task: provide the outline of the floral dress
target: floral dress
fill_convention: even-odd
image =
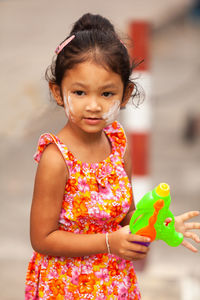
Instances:
[[[78,234],[91,234],[111,232],[118,230],[120,227],[120,223],[127,213],[132,201],[131,185],[124,169],[123,157],[126,146],[126,136],[120,124],[116,121],[103,129],[108,138],[112,146],[112,151],[109,157],[98,163],[84,163],[76,159],[64,144],[55,135],[48,133],[42,135],[39,140],[38,150],[34,158],[38,163],[41,156],[48,144],[55,143],[63,156],[68,167],[70,176],[66,184],[59,221],[59,229]],[[102,300],[127,299],[136,300],[140,299],[140,293],[138,288],[137,281],[132,262],[122,259],[115,255],[104,253],[95,255],[79,257],[53,257],[48,255],[44,255],[34,252],[28,267],[26,282],[25,300],[40,299],[60,300],[89,299]]]

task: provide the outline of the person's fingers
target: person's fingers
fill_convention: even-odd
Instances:
[[[124,259],[131,260],[137,260],[144,259],[146,256],[146,254],[137,252],[129,251],[128,250],[124,256]]]
[[[200,229],[200,223],[196,222],[190,222],[185,224],[185,228],[190,230],[193,229]]]
[[[134,257],[132,260],[135,261],[133,260],[137,261],[135,260],[141,260],[145,258],[147,256],[143,254],[138,254],[135,256]]]
[[[140,253],[144,253],[145,254],[149,251],[149,247],[145,245],[143,245],[137,242],[130,242],[127,247],[129,251]]]
[[[200,213],[199,211],[190,211],[188,212],[187,212],[181,215],[181,217],[184,222],[190,219],[199,215]]]
[[[147,237],[138,235],[130,234],[129,233],[128,240],[130,242],[142,242],[146,243],[151,241],[151,239]]]
[[[198,249],[193,246],[192,244],[185,240],[183,240],[182,245],[191,251],[196,253],[197,251],[198,253]]]
[[[186,237],[192,239],[196,242],[199,243],[200,242],[200,238],[199,237],[196,233],[192,232],[187,232],[183,235]]]

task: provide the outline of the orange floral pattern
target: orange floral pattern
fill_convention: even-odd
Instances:
[[[112,146],[112,152],[104,161],[97,163],[84,163],[76,159],[63,143],[53,134],[44,134],[40,137],[38,145],[38,150],[35,155],[35,159],[38,163],[41,156],[46,147],[51,143],[55,143],[63,156],[65,160],[69,170],[70,177],[66,184],[64,196],[59,220],[60,226],[60,230],[81,234],[102,233],[111,232],[120,228],[120,223],[129,210],[132,199],[131,189],[131,185],[124,169],[123,157],[126,146],[126,138],[123,129],[119,123],[115,121],[104,130]],[[84,299],[105,300],[109,299],[132,300],[140,300],[140,294],[134,269],[132,262],[120,258],[114,255],[105,253],[94,255],[74,258],[66,257],[55,257],[44,255],[34,252],[28,267],[26,282],[25,299],[27,300],[46,299],[56,300],[63,299],[72,300]]]

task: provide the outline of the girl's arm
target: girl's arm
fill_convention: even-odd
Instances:
[[[130,150],[127,142],[127,147],[123,159],[124,157],[124,168],[128,176],[130,182],[131,184],[132,178],[132,163],[131,159]],[[125,226],[125,225],[129,225],[130,221],[130,220],[135,209],[134,196],[132,198],[132,202],[129,210],[126,216],[122,221],[120,225]],[[133,193],[132,194],[133,196]]]
[[[40,253],[56,256],[82,256],[97,253],[104,253],[107,251],[105,237],[103,234],[98,234],[89,236],[82,234],[75,234],[59,230],[59,218],[66,182],[69,176],[67,167],[62,156],[58,150],[56,145],[52,144],[47,147],[44,152],[39,163],[36,175],[31,212],[31,242],[34,250]]]
[[[60,230],[59,229],[59,217],[61,209],[66,182],[69,176],[66,164],[56,145],[51,144],[44,151],[38,166],[36,175],[31,213],[31,242],[34,250],[42,254],[55,256],[76,257],[108,252],[106,244],[105,234],[76,234]],[[126,259],[139,259],[144,258],[148,250],[146,247],[131,242],[134,241],[146,241],[145,237],[136,236],[129,234],[128,228],[126,227],[108,235],[112,253]]]

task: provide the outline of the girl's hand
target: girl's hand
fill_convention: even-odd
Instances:
[[[196,229],[200,229],[200,223],[198,222],[185,222],[192,218],[198,216],[200,213],[199,211],[191,211],[186,213],[185,213],[176,217],[175,218],[175,228],[178,232],[182,233],[185,238],[189,238],[193,240],[198,243],[200,243],[200,239],[198,235],[195,233],[188,230]],[[198,250],[189,242],[184,239],[182,243],[183,246],[187,248],[191,251],[194,252],[198,252]]]
[[[133,243],[136,242],[151,242],[149,241],[151,240],[146,237],[131,234],[130,232],[129,225],[127,225],[114,232],[110,233],[108,236],[111,254],[114,254],[124,259],[129,260],[137,260],[145,258],[149,249],[148,247],[139,244]]]

